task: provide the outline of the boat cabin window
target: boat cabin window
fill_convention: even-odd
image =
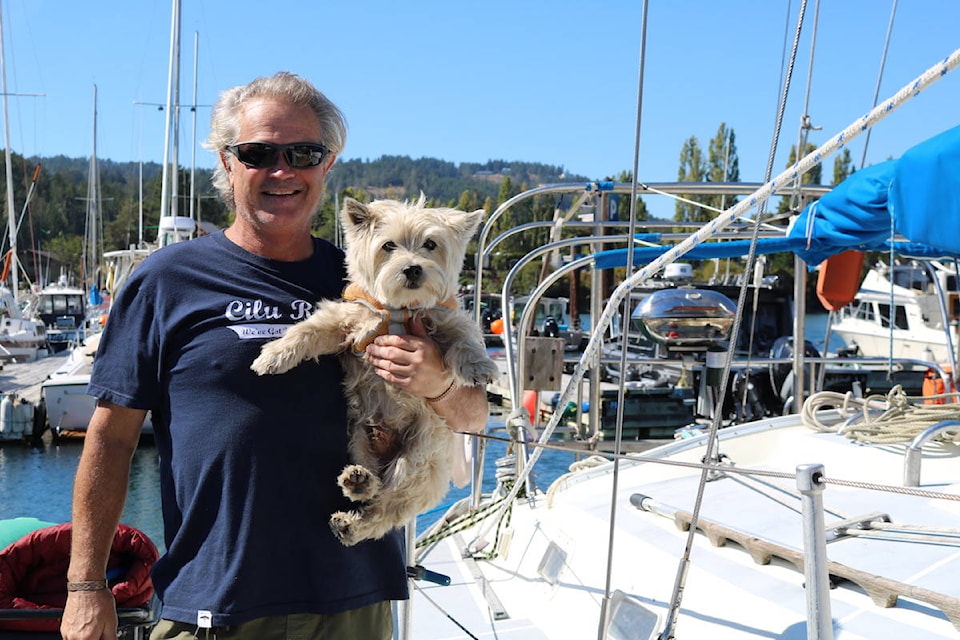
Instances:
[[[907,329],[908,325],[907,316],[905,307],[901,305],[897,305],[895,309],[894,328],[899,329]],[[878,304],[882,327],[890,327],[890,306],[886,304]]]
[[[896,285],[902,287],[919,291],[926,291],[927,287],[930,282],[929,275],[926,270],[919,266],[901,266],[896,268],[895,267],[893,280]]]
[[[857,319],[873,322],[875,317],[874,314],[873,303],[860,301],[856,301],[851,307],[851,315]]]
[[[47,314],[78,314],[83,313],[83,294],[55,294],[41,296],[39,307],[40,313]]]

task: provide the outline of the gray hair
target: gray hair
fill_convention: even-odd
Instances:
[[[271,76],[258,78],[245,85],[236,86],[223,92],[212,109],[210,133],[204,146],[218,154],[222,153],[229,146],[239,142],[239,121],[242,110],[249,101],[262,98],[280,99],[293,105],[307,107],[315,113],[321,133],[319,142],[328,148],[332,154],[340,155],[345,144],[347,126],[342,111],[308,81],[292,72],[280,71]],[[214,167],[213,184],[223,201],[231,210],[235,209],[234,195],[228,174],[219,160]]]

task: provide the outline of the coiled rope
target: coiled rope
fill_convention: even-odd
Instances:
[[[877,444],[887,444],[909,442],[929,427],[944,420],[960,419],[960,404],[915,404],[920,398],[907,396],[901,385],[895,385],[886,396],[877,394],[857,399],[850,391],[845,394],[825,391],[814,394],[804,403],[801,416],[804,425],[820,432],[837,432],[857,442]],[[817,411],[826,408],[834,408],[847,419],[839,423],[826,424],[817,417]],[[936,438],[942,442],[960,442],[960,429],[943,433]],[[958,394],[944,394],[940,396],[925,396],[922,400],[943,399],[956,400]]]

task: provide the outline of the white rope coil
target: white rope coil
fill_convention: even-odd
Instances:
[[[879,444],[910,442],[928,427],[945,420],[960,419],[960,404],[955,403],[958,394],[947,394],[914,398],[907,396],[900,385],[895,385],[886,396],[878,394],[861,398],[854,397],[852,393],[820,392],[811,396],[804,404],[801,416],[804,425],[821,432],[837,432],[857,442]],[[836,409],[846,420],[839,423],[826,424],[818,418],[817,412],[826,408]],[[960,428],[942,434],[937,438],[942,441],[960,442]],[[944,399],[954,402],[949,404],[916,404],[911,400],[929,400]]]

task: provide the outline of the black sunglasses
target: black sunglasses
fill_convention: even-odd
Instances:
[[[308,143],[297,143],[282,145],[263,142],[246,142],[227,146],[227,150],[231,153],[244,165],[254,168],[270,168],[275,166],[279,155],[282,153],[288,165],[294,169],[303,169],[318,166],[329,153],[329,149],[322,144]]]

